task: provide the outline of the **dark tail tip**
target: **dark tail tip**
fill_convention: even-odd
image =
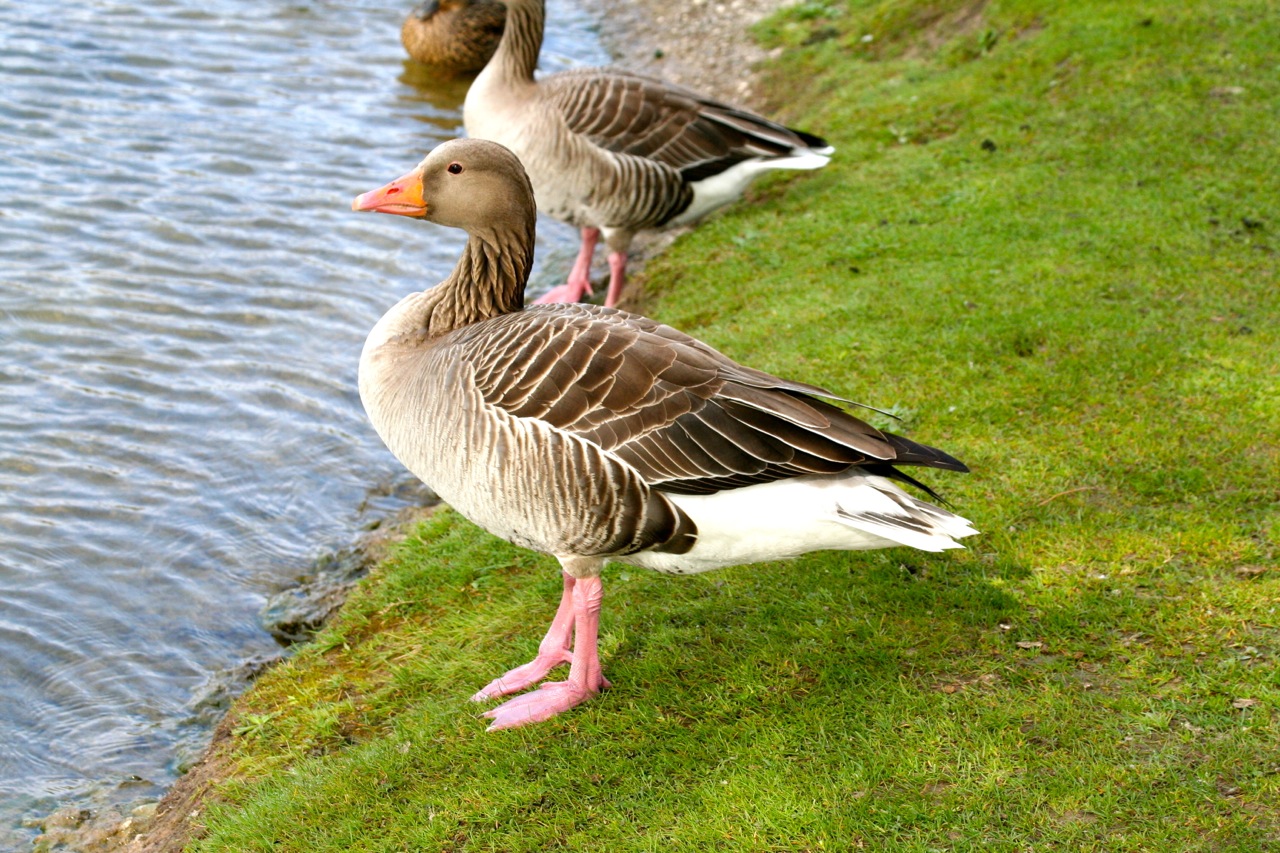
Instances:
[[[816,149],[823,149],[831,147],[830,143],[818,136],[799,130],[791,129],[808,147]]]
[[[884,432],[883,434],[895,451],[894,464],[917,465],[966,473],[970,471],[966,464],[940,449],[918,443],[892,433]]]

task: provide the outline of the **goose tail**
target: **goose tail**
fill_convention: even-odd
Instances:
[[[956,540],[978,533],[968,520],[939,506],[917,499],[883,478],[873,476],[842,497],[836,507],[835,520],[860,532],[921,550],[933,552],[965,547]]]
[[[792,128],[792,132],[808,147],[810,153],[818,155],[829,159],[835,152],[835,148],[831,145],[823,138],[806,132]]]

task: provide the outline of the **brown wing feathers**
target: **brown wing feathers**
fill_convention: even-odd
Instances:
[[[823,148],[828,144],[814,135],[801,132],[667,83],[613,70],[588,69],[561,73],[543,83],[571,130],[610,150],[658,162],[679,171],[686,182],[706,178],[752,157],[783,157],[802,147]]]
[[[652,487],[675,493],[706,493],[810,473],[835,473],[860,464],[893,477],[892,463],[967,470],[963,464],[943,452],[879,430],[810,393],[828,394],[820,388],[786,381],[735,363],[705,345],[666,326],[612,310],[583,305],[549,305],[487,321],[483,335],[468,336],[463,329],[455,343],[473,364],[478,385],[487,403],[519,417],[533,417],[586,439],[633,466]]]

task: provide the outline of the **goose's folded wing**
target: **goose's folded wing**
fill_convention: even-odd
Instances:
[[[541,82],[546,99],[557,108],[570,130],[613,152],[658,162],[677,170],[687,181],[697,181],[747,159],[785,157],[805,148],[827,148],[823,140],[661,81],[611,69],[587,69],[562,72]]]
[[[857,464],[907,463],[964,470],[964,465],[942,452],[878,430],[837,407],[810,395],[831,395],[813,386],[790,382],[739,365],[704,344],[669,327],[627,313],[585,305],[545,305],[465,329],[449,346],[471,365],[477,387],[486,402],[517,417],[537,419],[595,444],[633,466],[650,485],[671,492],[705,493],[804,474],[837,472]]]

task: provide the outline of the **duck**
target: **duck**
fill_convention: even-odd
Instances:
[[[969,468],[946,452],[879,429],[856,417],[829,390],[741,365],[702,341],[644,316],[592,303],[524,304],[524,291],[533,261],[536,213],[535,189],[515,153],[488,140],[462,139],[442,143],[405,176],[354,198],[352,209],[417,218],[466,231],[468,239],[452,274],[431,288],[405,296],[373,325],[359,358],[359,395],[374,429],[395,457],[457,511],[499,538],[556,557],[562,577],[561,601],[533,660],[496,677],[472,696],[477,703],[518,694],[484,713],[494,731],[542,721],[587,701],[609,687],[597,650],[605,564],[618,563],[679,576],[735,565],[790,559],[815,550],[857,550],[905,546],[931,552],[963,547],[957,540],[976,533],[967,519],[905,490],[909,486],[940,502],[934,490],[899,469],[904,465],[964,472]],[[553,668],[568,663],[566,679],[543,682]]]
[[[545,23],[545,0],[504,0],[508,16],[498,49],[468,89],[462,110],[466,135],[498,142],[516,152],[532,179],[539,209],[580,229],[580,250],[565,284],[554,288],[538,302],[578,301],[592,292],[590,268],[596,246],[602,235],[608,250],[609,282],[604,305],[616,306],[625,287],[627,254],[637,232],[691,224],[740,197],[754,177],[775,169],[816,169],[826,164],[835,150],[823,139],[664,81],[610,67],[572,69],[534,79]]]
[[[494,53],[502,35],[506,13],[505,7],[497,0],[426,0],[411,11],[404,20],[401,30],[401,41],[411,58],[447,74],[468,74],[480,71]]]

